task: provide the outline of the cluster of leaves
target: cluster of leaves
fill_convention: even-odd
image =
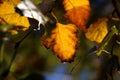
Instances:
[[[65,19],[69,21],[65,24],[63,24],[58,21],[56,16],[51,12],[54,7],[49,8],[48,11],[46,8],[46,12],[44,11],[43,13],[48,13],[48,12],[52,14],[52,15],[56,20],[56,28],[51,32],[51,36],[48,38],[45,36],[48,34],[43,35],[42,44],[46,46],[48,48],[52,47],[52,48],[54,52],[63,62],[66,61],[71,62],[73,59],[73,55],[74,57],[77,49],[77,44],[81,41],[77,38],[78,30],[79,30],[78,28],[80,27],[80,30],[83,31],[87,39],[88,39],[91,41],[97,42],[98,43],[102,43],[102,45],[106,44],[107,41],[108,43],[108,39],[105,43],[102,42],[105,38],[107,34],[111,31],[111,26],[108,26],[108,22],[111,20],[106,17],[98,18],[97,21],[91,22],[89,28],[86,28],[86,26],[90,18],[91,9],[90,2],[89,0],[83,0],[85,1],[79,0],[80,1],[70,0],[64,0],[62,1],[65,12],[64,15]],[[17,31],[20,30],[26,30],[29,28],[30,24],[27,17],[23,16],[22,16],[18,13],[15,12],[15,9],[16,5],[22,0],[11,0],[9,1],[5,0],[1,0],[0,7],[1,8],[0,12],[0,18],[1,30],[4,30],[8,32],[12,32],[12,34],[17,34]],[[53,4],[53,2],[51,1],[47,2],[47,0],[43,0],[43,1],[42,5],[49,4]],[[98,55],[100,55],[104,47],[102,46],[102,49],[98,49],[97,54]],[[113,35],[109,35],[112,37],[114,34],[114,33],[118,34],[118,31],[115,27],[117,26],[114,27],[116,30],[113,31]],[[3,27],[1,27],[7,25],[5,24],[13,25],[13,26],[9,28]],[[113,19],[113,16],[111,12],[112,17]]]
[[[120,12],[119,7],[118,9],[120,3],[119,1],[115,0],[111,0],[111,2],[113,5],[114,9],[110,11],[112,12],[106,16],[102,17],[99,17],[93,21],[90,21],[93,15],[91,14],[92,12],[92,7],[90,3],[90,0],[61,0],[62,5],[64,12],[63,14],[65,23],[60,22],[59,18],[54,14],[56,13],[54,10],[55,5],[59,0],[54,1],[47,0],[43,0],[40,6],[41,10],[45,16],[48,16],[55,24],[55,28],[53,29],[52,30],[50,34],[46,31],[44,35],[42,35],[41,44],[45,46],[47,48],[52,48],[53,52],[59,57],[62,62],[72,62],[74,58],[76,52],[78,48],[78,44],[81,42],[77,35],[79,35],[81,31],[85,35],[86,39],[87,39],[98,44],[98,46],[96,50],[94,51],[98,56],[102,55],[100,54],[104,52],[114,55],[113,54],[112,52],[108,52],[104,49],[106,49],[106,47],[114,36],[116,36],[115,43],[120,44],[119,36],[120,34]],[[0,0],[0,31],[3,32],[9,32],[13,34],[17,34],[19,32],[17,31],[24,30],[22,31],[28,30],[31,25],[31,24],[27,17],[21,15],[15,11],[15,7],[18,5],[21,0]],[[19,43],[25,38],[24,36],[21,41]],[[51,17],[52,15],[52,19]],[[53,19],[54,17],[54,21]]]
[[[91,14],[92,10],[89,0],[83,0],[85,1],[79,0],[80,1],[70,0],[64,0],[62,1],[65,12],[63,15],[66,20],[68,20],[69,21],[65,24],[62,24],[58,22],[60,20],[57,20],[55,15],[52,16],[56,19],[56,27],[51,33],[51,34],[50,38],[46,38],[45,40],[46,33],[43,37],[43,39],[42,44],[46,46],[48,48],[52,47],[53,50],[56,55],[64,62],[64,61],[71,62],[73,60],[73,56],[75,55],[77,48],[78,43],[79,45],[80,39],[78,39],[78,36],[74,36],[80,33],[79,32],[79,27],[81,32],[82,30],[86,38],[98,44],[100,44],[97,50],[95,51],[98,56],[100,56],[102,52],[103,52],[105,47],[114,34],[118,35],[118,26],[116,29],[116,24],[112,23],[114,24],[110,25],[111,23],[108,22],[112,21],[119,22],[119,18],[117,15],[118,20],[117,21],[113,20],[114,16],[114,14],[116,14],[115,10],[113,9],[111,9],[111,13],[106,16],[102,17],[98,17],[95,21],[91,22],[90,21],[93,15]],[[70,24],[74,25],[74,29],[70,30],[69,28],[69,33],[66,29],[71,27],[72,28],[72,26],[70,26]],[[71,39],[71,32],[73,36]],[[87,24],[89,28],[85,28],[87,27]],[[54,10],[53,8],[53,11],[55,14]],[[68,26],[69,24],[69,27],[66,26]],[[46,1],[48,0],[44,0]],[[115,13],[113,13],[114,11]],[[68,51],[69,49],[69,53]],[[58,25],[59,24],[61,25]],[[89,24],[91,25],[88,25]],[[65,27],[65,30],[64,28]],[[76,27],[78,28],[75,28]],[[74,45],[71,45],[72,44]]]
[[[90,5],[88,0],[81,1],[69,0],[63,0],[62,2],[65,10],[65,14],[64,15],[65,19],[69,20],[69,22],[65,24],[63,24],[57,21],[57,20],[56,18],[57,23],[56,21],[56,28],[52,31],[51,36],[50,38],[46,39],[44,39],[43,43],[48,49],[50,46],[54,46],[52,48],[55,54],[60,58],[62,62],[70,62],[72,61],[74,56],[75,56],[76,51],[78,42],[79,42],[79,39],[77,37],[78,28],[80,27],[81,30],[85,32],[87,31],[86,26],[85,26],[88,21],[90,13]]]

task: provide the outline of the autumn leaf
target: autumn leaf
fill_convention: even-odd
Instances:
[[[0,3],[0,24],[10,24],[14,26],[14,30],[8,30],[9,32],[13,32],[13,34],[16,34],[18,30],[27,30],[28,29],[30,25],[27,17],[22,16],[19,14],[15,12],[15,7],[14,9],[15,6],[13,5],[18,3],[17,2],[21,1],[19,0],[9,0],[11,1],[6,0],[2,3]]]
[[[20,0],[9,0],[9,1],[10,2],[14,5],[16,5],[20,3],[22,1]],[[5,0],[7,1],[8,1],[8,0]]]
[[[63,4],[66,11],[65,15],[64,15],[66,19],[70,20],[70,21],[81,28],[81,30],[85,31],[84,32],[88,31],[86,29],[86,24],[88,21],[90,13],[90,7],[89,0],[63,0]]]
[[[26,17],[22,16],[18,15],[20,14],[14,13],[12,13],[8,15],[0,15],[2,19],[4,19],[7,23],[12,24],[16,26],[24,26],[22,30],[26,30],[28,28],[29,24],[29,23]],[[1,21],[1,23],[4,23],[4,21]],[[15,17],[15,19],[12,18]]]
[[[48,48],[50,48],[52,45],[52,48],[55,54],[60,58],[62,62],[67,62],[65,61],[70,62],[72,61],[76,51],[76,45],[78,41],[77,36],[76,38],[77,27],[73,24],[68,24],[66,25],[58,23],[57,22],[56,27],[52,32],[51,37],[48,39],[43,38],[43,40],[42,44],[46,46]]]
[[[99,18],[101,19],[97,19],[99,20],[95,22],[96,23],[91,24],[87,31],[87,33],[85,33],[86,38],[87,38],[92,41],[94,41],[98,43],[101,43],[104,38],[107,34],[108,33],[107,24],[108,19],[106,18]]]
[[[1,3],[6,2],[8,2],[13,5],[18,5],[16,4],[20,3],[21,0],[0,0]]]
[[[13,4],[9,3],[11,2],[4,1],[3,3],[0,3],[0,15],[3,14],[7,14],[14,13],[15,12],[15,8],[14,8]]]

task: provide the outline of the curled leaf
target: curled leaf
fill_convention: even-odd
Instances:
[[[66,14],[64,15],[66,19],[70,20],[72,23],[80,27],[82,31],[83,30],[85,33],[86,31],[86,24],[89,18],[90,13],[90,9],[89,0],[63,0],[63,4],[66,11]]]
[[[78,41],[77,37],[76,36],[77,29],[75,25],[73,24],[68,24],[66,25],[58,23],[56,24],[56,28],[53,30],[50,38],[45,40],[44,38],[43,42],[43,46],[44,45],[48,48],[50,48],[52,45],[52,48],[55,54],[60,58],[62,62],[66,62],[64,61],[70,62],[72,61],[74,56],[76,52],[76,45]]]
[[[102,19],[98,19],[98,21],[90,25],[90,26],[85,34],[86,38],[87,38],[92,41],[94,41],[98,43],[101,43],[104,38],[107,34],[108,33],[107,24],[108,19],[106,18],[100,18]]]

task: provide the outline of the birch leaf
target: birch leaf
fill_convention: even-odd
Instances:
[[[89,0],[63,0],[63,4],[66,11],[66,14],[64,15],[66,19],[70,20],[71,22],[77,26],[79,26],[81,30],[85,31],[84,32],[88,31],[86,29],[86,24],[88,21],[90,13],[90,7]]]
[[[87,33],[85,33],[86,38],[87,38],[92,41],[94,41],[98,43],[101,43],[104,38],[107,34],[108,33],[107,24],[108,19],[106,18],[100,18],[102,19],[98,19],[98,21],[90,25],[90,26],[87,31]]]
[[[29,27],[30,26],[29,21],[27,17],[21,16],[17,13],[15,11],[14,4],[12,3],[15,3],[17,4],[18,1],[19,0],[10,0],[11,1],[6,0],[1,3],[0,4],[0,24],[9,24],[13,25],[13,29],[15,29],[10,31],[9,32],[13,31],[11,32],[15,32],[15,35],[17,31],[20,30],[27,30]],[[17,1],[17,2],[14,2],[16,1]]]
[[[45,38],[42,43],[42,44],[46,46],[48,48],[50,48],[52,45],[53,52],[60,58],[62,62],[70,62],[72,61],[74,56],[76,52],[76,45],[78,41],[77,36],[76,38],[77,27],[73,24],[68,24],[66,25],[58,23],[56,24],[56,28],[53,30],[50,38],[45,40]]]

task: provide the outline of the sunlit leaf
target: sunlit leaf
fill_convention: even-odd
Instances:
[[[6,15],[8,14],[4,15],[0,15],[0,17],[6,21],[7,23],[12,24],[16,26],[23,26],[23,30],[25,30],[29,27],[29,23],[27,17],[21,16],[19,14],[15,13],[11,13],[11,14]],[[1,23],[4,23],[4,21],[1,21]],[[14,18],[16,19],[13,19]]]
[[[23,1],[21,0],[5,0],[10,2],[14,5],[16,5],[20,3],[20,1]]]
[[[62,62],[67,61],[69,62],[72,61],[76,51],[76,45],[78,41],[77,37],[76,36],[77,29],[75,25],[71,24],[64,25],[64,24],[57,23],[56,26],[56,27],[52,32],[51,37],[45,41],[45,38],[42,43],[42,44],[46,46],[48,48],[50,48],[52,45],[52,48],[55,54],[60,58]]]
[[[21,0],[1,0],[1,2],[8,2],[13,5],[17,5]]]
[[[92,41],[94,41],[98,43],[101,43],[104,38],[107,34],[108,33],[107,24],[108,19],[106,18],[100,18],[102,19],[98,19],[98,21],[94,22],[96,23],[91,24],[87,31],[87,33],[85,33],[86,38],[87,38]]]
[[[3,14],[8,14],[16,12],[15,11],[14,6],[9,2],[5,1],[2,3],[0,3],[0,15]]]
[[[66,11],[65,18],[69,20],[73,23],[81,28],[81,31],[82,29],[85,33],[86,31],[86,24],[88,20],[90,13],[90,5],[89,7],[90,3],[89,5],[89,0],[63,0],[63,4]]]
[[[19,30],[27,30],[28,29],[30,25],[27,17],[21,16],[17,13],[15,12],[15,8],[13,7],[15,7],[13,3],[17,4],[20,0],[9,0],[11,1],[6,0],[2,3],[0,3],[0,24],[10,24],[14,26],[13,28],[15,29],[11,31],[13,32],[14,31],[16,35],[18,29]]]

